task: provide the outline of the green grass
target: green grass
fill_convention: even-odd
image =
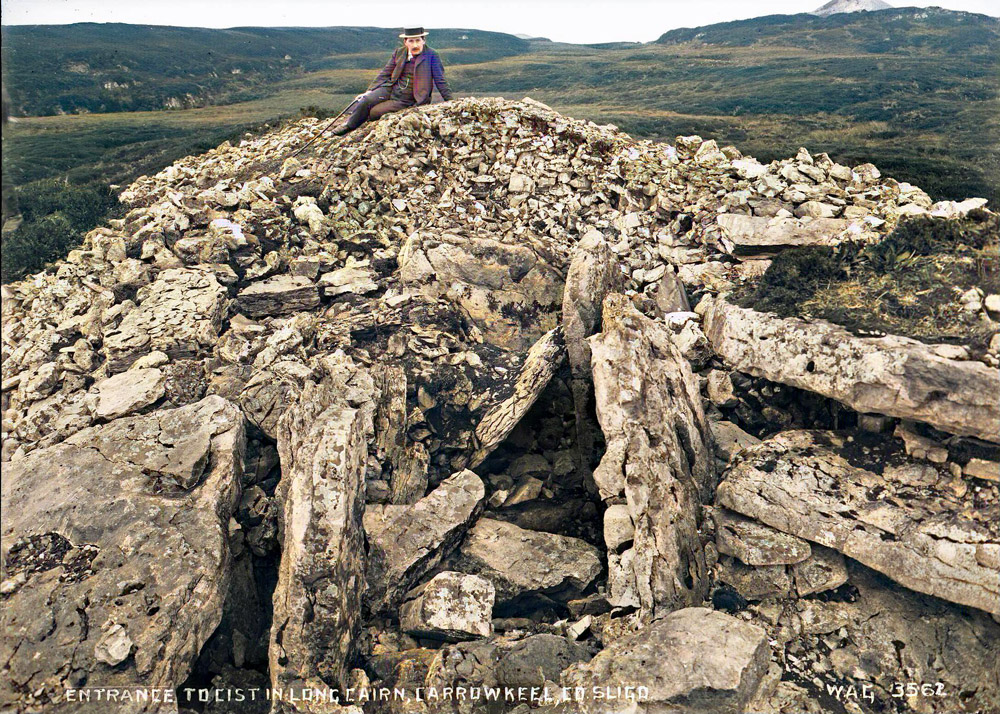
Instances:
[[[733,296],[737,304],[784,317],[823,318],[859,333],[881,332],[912,337],[934,343],[951,342],[969,345],[976,355],[982,355],[995,332],[991,324],[964,310],[959,298],[966,291],[975,286],[990,294],[1000,291],[1000,217],[977,210],[960,220],[923,217],[906,219],[878,243],[866,246],[811,247],[782,250],[760,279],[739,289]]]

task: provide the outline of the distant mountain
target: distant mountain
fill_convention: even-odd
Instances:
[[[818,16],[825,16],[842,13],[867,12],[890,9],[893,7],[882,0],[831,0],[810,14]]]
[[[807,13],[792,15],[773,15],[694,28],[680,28],[663,33],[654,43],[662,45],[677,45],[689,42],[732,47],[755,46],[794,47],[843,55],[880,54],[884,53],[931,56],[941,53],[958,56],[988,57],[995,61],[1000,33],[1000,21],[990,16],[931,7],[927,8],[904,7],[863,13],[840,13],[822,16]]]

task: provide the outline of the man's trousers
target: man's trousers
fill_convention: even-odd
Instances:
[[[413,105],[397,100],[391,99],[391,86],[383,86],[366,93],[359,101],[344,127],[349,130],[354,130],[366,121],[373,121],[388,113],[404,109]]]

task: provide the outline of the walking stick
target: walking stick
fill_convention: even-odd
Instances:
[[[360,98],[365,95],[362,94],[357,97],[336,116],[329,121],[318,133],[301,147],[287,157],[283,161],[296,156],[312,144],[326,132],[333,124],[353,107],[357,104]]]

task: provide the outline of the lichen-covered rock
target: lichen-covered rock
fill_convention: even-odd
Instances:
[[[995,505],[988,510],[975,507],[973,492],[960,497],[930,492],[918,486],[895,481],[851,465],[832,448],[833,444],[822,433],[784,432],[741,454],[718,488],[717,503],[782,531],[834,549],[886,575],[909,588],[1000,615],[1000,522]]]
[[[761,628],[722,613],[703,608],[686,608],[674,612],[650,624],[633,636],[614,642],[586,664],[572,666],[562,673],[561,683],[565,687],[582,688],[583,698],[567,700],[560,711],[594,714],[673,712],[688,714],[740,714],[755,694],[766,671],[770,654],[766,634]],[[609,686],[616,693],[621,686],[622,696],[616,700],[595,695]],[[625,687],[633,687],[630,697],[625,695]],[[646,688],[640,699],[639,687]]]
[[[95,394],[93,412],[97,419],[113,419],[133,413],[151,405],[163,397],[166,391],[166,375],[159,369],[131,369],[104,380],[94,385]]]
[[[718,551],[737,558],[746,564],[755,566],[792,564],[804,561],[811,555],[811,548],[807,541],[782,532],[724,509],[716,509],[713,513]]]
[[[958,712],[994,711],[1000,708],[1000,625],[985,613],[903,589],[881,575],[853,561],[848,561],[849,597],[799,599],[751,607],[745,614],[774,640],[779,655],[772,666],[784,681],[804,683],[806,687],[763,686],[750,711],[807,711],[822,714],[827,710],[817,692],[833,691],[845,699],[850,686],[856,692],[867,691],[869,697],[860,708],[865,712],[883,711],[890,707],[922,714],[952,714]],[[930,684],[924,688],[899,688],[900,680]]]
[[[618,263],[601,233],[596,230],[592,230],[581,238],[572,255],[567,275],[562,303],[562,323],[569,361],[574,377],[589,377],[591,373],[591,348],[587,338],[599,330],[602,323],[602,310],[604,298],[610,293],[620,292],[624,282]]]
[[[278,425],[278,448],[284,473],[280,486],[283,539],[278,580],[273,599],[273,615],[269,655],[272,687],[301,691],[316,688],[345,689],[359,629],[365,567],[363,518],[365,498],[364,480],[368,437],[371,433],[375,399],[373,383],[368,379],[368,394],[352,395],[343,388],[347,382],[358,382],[357,368],[348,360],[328,365],[330,371],[321,382],[307,382],[296,403],[287,410]]]
[[[1,706],[18,710],[79,711],[80,703],[67,702],[67,689],[99,682],[104,686],[172,688],[184,683],[202,647],[220,622],[230,572],[226,525],[239,497],[245,435],[241,414],[233,405],[215,396],[192,405],[114,421],[78,432],[59,445],[38,450],[4,467],[2,508],[4,573]],[[121,711],[159,711],[153,703],[132,703]]]
[[[489,637],[492,633],[492,612],[495,599],[495,587],[483,577],[455,572],[445,571],[436,575],[430,580],[406,594],[406,598],[400,608],[400,626],[406,632],[424,637],[452,641]]]
[[[977,361],[951,359],[938,355],[933,346],[902,337],[858,337],[833,324],[781,318],[730,304],[723,299],[707,299],[699,308],[705,316],[705,331],[715,351],[731,368],[831,397],[862,413],[878,413],[926,422],[949,433],[972,436],[1000,444],[1000,392],[995,388],[1000,381],[1000,371]]]
[[[598,418],[607,442],[607,452],[593,475],[603,499],[624,497],[635,528],[632,547],[622,553],[609,551],[610,602],[615,605],[639,607],[645,617],[703,601],[707,588],[707,572],[698,529],[699,505],[714,489],[714,464],[710,432],[694,377],[665,328],[640,314],[623,296],[614,293],[604,300],[602,333],[590,338]]]

